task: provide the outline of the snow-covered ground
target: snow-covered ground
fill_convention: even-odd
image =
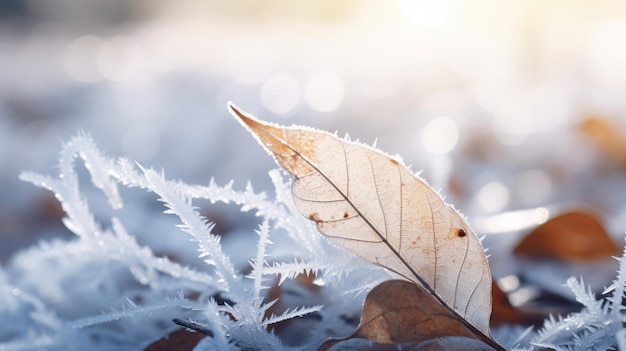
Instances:
[[[544,209],[548,212],[583,204],[599,212],[616,242],[621,242],[626,221],[625,178],[619,157],[602,150],[580,126],[593,115],[613,125],[618,134],[626,135],[626,52],[621,42],[626,35],[626,5],[608,1],[588,7],[561,2],[546,4],[524,1],[425,1],[418,2],[322,1],[304,5],[278,1],[173,3],[115,2],[89,6],[81,2],[10,2],[0,12],[0,283],[32,294],[31,307],[40,312],[54,305],[60,321],[80,320],[123,305],[85,298],[72,307],[55,305],[71,302],[54,294],[27,290],[35,286],[11,276],[22,263],[13,260],[20,250],[42,250],[37,241],[61,238],[66,244],[77,237],[62,225],[63,214],[53,195],[17,178],[22,171],[57,175],[61,145],[85,131],[109,158],[126,157],[146,168],[164,169],[165,179],[206,186],[213,177],[219,186],[234,180],[234,189],[244,191],[249,180],[257,192],[275,193],[268,172],[277,166],[228,113],[226,105],[229,100],[258,117],[283,124],[304,124],[357,138],[404,159],[467,216],[478,233],[517,231],[518,227],[497,228],[492,216],[508,211]],[[148,245],[155,253],[175,256],[174,261],[200,269],[202,261],[195,259],[197,246],[175,231],[176,218],[166,217],[156,195],[135,189],[123,189],[124,212],[115,212],[89,183],[88,173],[80,160],[76,169],[92,211],[106,228],[115,224],[110,219],[117,216],[141,245]],[[256,257],[256,240],[243,240],[262,224],[260,219],[233,206],[198,202],[201,214],[217,224],[212,232],[225,235],[223,241],[241,271]],[[485,239],[494,259],[506,254],[518,236],[493,234]],[[15,308],[0,306],[2,326],[21,313],[33,313],[18,303]],[[0,343],[28,335],[27,324],[0,332]],[[41,336],[44,320],[22,316],[23,320],[41,323],[30,333]],[[63,280],[58,294],[67,290],[80,297],[85,291],[64,286],[72,282]],[[154,337],[154,330],[138,328],[137,335]],[[533,226],[537,218],[526,216],[520,226]],[[106,296],[133,295],[122,290]],[[129,288],[125,281],[108,287]]]

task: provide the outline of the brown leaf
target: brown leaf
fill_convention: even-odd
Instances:
[[[465,337],[456,337],[445,337],[427,340],[415,343],[393,344],[376,344],[358,349],[362,351],[396,351],[400,349],[408,351],[493,351],[494,349],[483,343],[474,339],[470,339]]]
[[[516,325],[540,325],[549,314],[529,311],[514,307],[510,302],[506,293],[500,289],[497,284],[493,283],[492,292],[492,297],[493,305],[490,325],[493,327],[497,327],[505,324]]]
[[[263,301],[264,305],[273,301],[276,302],[265,311],[264,319],[268,319],[273,315],[279,315],[287,309],[282,303],[282,299],[281,298],[283,293],[277,277],[273,282],[271,287],[269,288]],[[274,324],[268,326],[268,331],[273,330],[275,331],[277,327],[280,328],[281,323],[292,321],[292,319],[287,319],[287,320]]]
[[[205,335],[201,333],[188,331],[185,329],[179,329],[149,345],[144,351],[190,351],[194,349],[198,343]]]
[[[470,339],[463,337],[444,337],[442,338],[433,339],[422,342],[407,349],[409,351],[493,351],[493,348],[481,342],[474,339]]]
[[[342,341],[354,338],[365,338],[378,343],[389,344],[424,341],[449,336],[461,336],[476,339],[476,335],[449,310],[442,305],[427,291],[419,285],[403,280],[389,280],[380,284],[369,292],[364,302],[361,320],[354,333],[348,337],[328,340],[319,347],[317,351],[324,351]],[[423,351],[429,348],[418,348]]]
[[[491,311],[491,277],[485,254],[479,240],[456,210],[444,202],[434,190],[397,160],[373,148],[338,138],[328,133],[308,128],[282,127],[262,121],[241,112],[231,104],[230,110],[272,155],[284,169],[295,176],[292,191],[297,208],[303,215],[316,222],[317,228],[333,242],[360,256],[426,288],[442,304],[490,342],[489,318]]]
[[[530,233],[524,237],[514,250],[515,255],[535,257],[561,259],[568,261],[604,258],[619,254],[620,250],[611,239],[598,218],[594,214],[583,211],[569,211],[549,220],[536,228]]]
[[[617,161],[623,164],[626,163],[626,136],[620,132],[620,128],[607,119],[597,115],[590,115],[581,123],[580,128],[599,148],[603,152],[608,156]]]

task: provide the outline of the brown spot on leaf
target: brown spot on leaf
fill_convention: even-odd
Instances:
[[[451,228],[448,234],[448,238],[451,240],[453,240],[456,238],[463,238],[467,236],[467,232],[464,229],[460,228]]]
[[[349,216],[350,215],[346,212],[344,212],[343,218],[348,218]]]
[[[483,340],[493,346],[497,345],[490,339],[489,319],[491,278],[488,264],[479,240],[463,222],[457,211],[445,203],[435,191],[403,165],[399,158],[394,159],[377,150],[341,139],[328,133],[307,128],[295,128],[283,127],[259,120],[238,110],[231,103],[229,109],[274,156],[277,162],[298,179],[293,184],[292,191],[298,209],[309,219],[317,222],[319,230],[333,242],[367,260],[396,272],[410,273],[415,283],[424,282],[422,275],[434,277],[433,286],[439,287],[429,292],[438,295],[440,305],[451,311],[454,318],[459,317]],[[437,258],[440,254],[456,258],[454,265],[449,261],[451,271],[463,270],[465,277],[461,280],[457,279],[457,275],[437,274]],[[404,237],[411,234],[413,226],[434,228],[433,233],[421,233],[431,239],[433,235],[439,245],[432,245],[432,239],[426,242],[414,237]],[[380,241],[379,212],[383,215],[384,223],[393,223],[394,230],[385,233],[386,246],[374,249]],[[468,306],[465,313],[457,314],[448,306]],[[340,152],[346,157],[330,162],[320,162]],[[459,245],[458,227],[464,228],[463,245]],[[341,220],[345,212],[356,220]],[[337,199],[331,207],[323,199]],[[375,177],[362,177],[363,172],[371,172]],[[336,185],[350,184],[350,191]],[[413,239],[418,245],[402,245]],[[448,326],[432,326],[449,332]],[[377,192],[377,188],[385,188],[385,194]],[[420,253],[419,258],[414,258],[416,248]],[[456,223],[455,228],[450,228],[448,223]],[[394,256],[400,259],[389,259]]]
[[[313,213],[309,214],[308,218],[313,221],[318,222],[322,221],[319,215],[319,213],[315,212],[311,212]]]

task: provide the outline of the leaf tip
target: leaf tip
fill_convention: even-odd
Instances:
[[[227,104],[230,113],[245,127],[254,135],[259,136],[259,131],[263,129],[268,127],[268,125],[247,112],[243,111],[238,107],[230,100]],[[260,143],[264,144],[263,142]]]
[[[228,101],[227,106],[230,113],[236,118],[244,122],[252,117],[249,116],[244,112],[239,109],[232,101]]]

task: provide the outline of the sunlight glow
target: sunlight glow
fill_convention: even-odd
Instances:
[[[490,182],[484,186],[480,189],[477,195],[477,199],[478,203],[482,208],[488,212],[497,212],[505,208],[509,201],[509,192],[507,188],[502,183],[496,182]]]
[[[479,232],[486,234],[493,234],[504,233],[531,228],[543,223],[547,221],[549,217],[549,213],[548,208],[540,207],[535,209],[512,211],[503,213],[487,217],[488,218],[476,218],[474,224]]]
[[[266,80],[264,84],[262,85],[260,95],[260,100],[263,106],[274,113],[283,114],[288,114],[299,104],[301,95],[299,82],[291,75],[285,73],[281,73],[273,76]]]
[[[541,294],[539,290],[535,287],[524,287],[509,294],[509,300],[511,304],[515,307],[521,306],[522,305],[537,297]]]
[[[515,275],[509,275],[498,279],[497,282],[498,286],[505,292],[509,292],[515,290],[519,288],[521,284],[519,278]]]
[[[520,74],[512,64],[508,63],[501,63],[483,69],[477,77],[473,89],[473,93],[477,103],[483,108],[495,114],[501,114],[506,112],[513,107],[515,102],[522,91],[522,84],[523,80]]]
[[[403,15],[407,17],[414,24],[421,27],[433,28],[442,22],[451,4],[451,0],[399,0],[398,5]]]
[[[626,81],[626,48],[623,44],[626,36],[626,19],[616,19],[605,22],[593,31],[589,42],[588,55],[592,70],[600,79],[610,83]]]
[[[459,130],[455,121],[447,117],[442,116],[434,119],[426,125],[422,133],[422,141],[427,150],[433,154],[440,155],[450,152],[458,142]]]

